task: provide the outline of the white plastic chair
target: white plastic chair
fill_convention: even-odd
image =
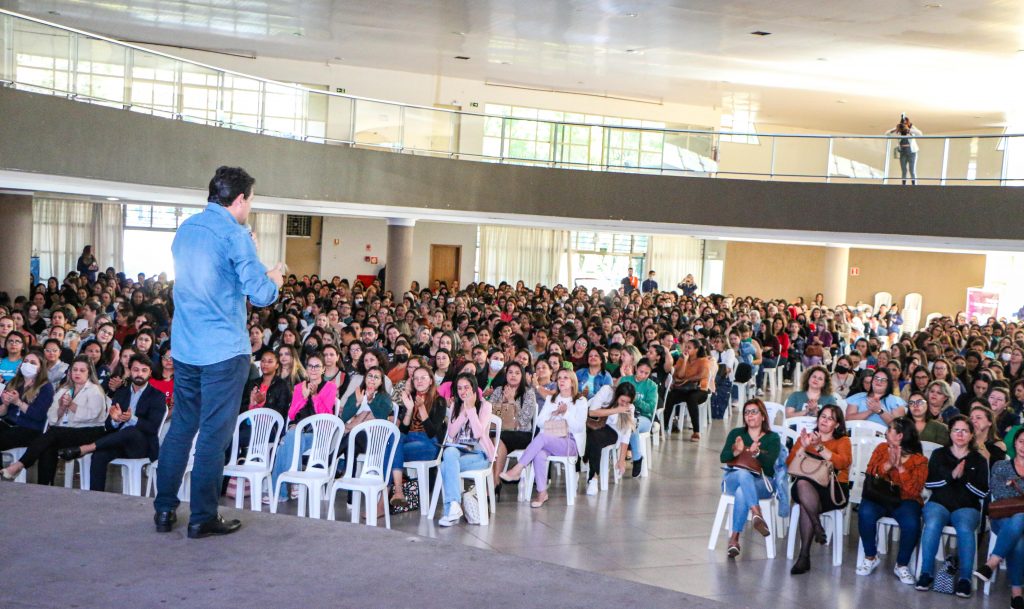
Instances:
[[[601,491],[607,491],[609,487],[609,468],[615,473],[612,477],[615,483],[618,483],[621,477],[617,469],[613,465],[617,463],[619,454],[619,443],[617,438],[613,443],[603,448],[601,452],[598,475],[599,481],[599,487]]]
[[[874,300],[874,311],[876,312],[879,310],[880,306],[884,305],[887,307],[891,306],[893,298],[891,293],[887,292],[876,292]]]
[[[271,500],[271,513],[276,513],[278,501],[282,485],[287,483],[300,485],[299,500],[297,515],[305,518],[307,498],[310,518],[319,518],[324,488],[333,481],[337,469],[338,453],[344,429],[341,419],[331,414],[318,414],[303,419],[295,429],[296,441],[289,470],[279,475]],[[300,450],[302,433],[308,429],[313,435],[311,447],[306,455]],[[304,468],[300,463],[304,455],[308,457]]]
[[[770,392],[773,396],[781,394],[783,387],[784,366],[781,363],[774,368],[766,369],[764,378],[765,384],[765,389],[766,393]]]
[[[17,461],[20,461],[26,451],[27,447],[18,447],[3,451],[2,452],[2,457],[0,457],[0,465],[5,467]],[[27,482],[27,468],[23,468],[15,479],[16,482],[25,483]]]
[[[773,491],[771,498],[759,500],[759,505],[763,516],[769,528],[770,535],[765,538],[767,558],[774,559],[776,555],[776,538],[778,534],[778,501]],[[731,531],[731,512],[735,504],[735,497],[723,491],[720,497],[708,545],[708,550],[715,550],[719,536],[724,526],[727,531]]]
[[[652,446],[660,446],[662,435],[664,432],[664,406],[662,405],[655,410],[654,417],[652,420],[652,428],[650,432],[648,432],[651,436]]]
[[[785,420],[785,405],[775,402],[765,402],[765,406],[767,411],[769,424],[773,426],[783,424]]]
[[[198,432],[193,438],[189,456],[178,493],[179,501],[188,502],[190,498],[190,478],[194,463],[195,454],[198,437]],[[147,485],[146,496],[156,496],[158,469],[158,461],[152,461],[146,469],[147,473]]]
[[[261,511],[264,486],[269,493],[275,456],[285,424],[282,415],[271,408],[256,408],[239,414],[233,437],[229,464],[224,467],[224,476],[236,479],[235,505],[236,509],[242,509],[244,502],[244,486],[247,481],[250,486],[251,511]],[[243,456],[239,454],[240,430],[247,421],[251,426],[250,441],[241,464],[239,460]]]
[[[496,454],[488,460],[488,465],[482,469],[463,471],[459,473],[460,480],[472,480],[474,484],[479,508],[480,526],[489,526],[490,514],[496,512],[496,498],[494,488],[493,465]],[[442,481],[438,480],[433,492],[429,508],[429,514],[434,515],[441,497]],[[488,429],[495,429],[495,437],[500,437],[502,422],[501,418],[491,414]],[[526,475],[521,480],[520,485],[527,483],[526,479],[532,471],[533,467],[526,467]]]
[[[640,444],[642,453],[642,457],[640,477],[645,478],[650,476],[651,464],[651,455],[653,454],[652,431],[639,433]],[[636,459],[636,455],[634,455],[633,459]],[[653,432],[653,424],[652,429]]]
[[[441,462],[441,452],[439,451],[437,456],[434,460],[414,461],[405,461],[405,467],[406,471],[414,474],[413,478],[417,480],[418,484],[419,501],[421,518],[433,517],[428,508],[430,503],[431,491],[429,477],[429,471],[432,469],[438,469]],[[435,484],[439,483],[436,479]]]
[[[933,312],[926,315],[925,325],[926,327],[931,324],[931,322],[935,319],[942,317],[942,313],[937,312]]]
[[[926,459],[930,459],[934,451],[942,447],[942,445],[934,442],[922,441],[922,449],[923,455]]]
[[[904,305],[902,311],[902,315],[904,320],[903,331],[913,333],[919,330],[922,308],[923,298],[920,293],[908,293],[904,299]]]
[[[846,427],[850,435],[852,441],[862,438],[884,438],[887,428],[886,426],[867,420],[856,420],[852,421],[846,421]]]
[[[579,477],[576,468],[576,464],[580,456],[550,456],[548,460],[549,471],[552,465],[559,466],[564,468],[564,477],[566,489],[566,495],[567,505],[571,506],[575,504],[575,500],[578,488]],[[547,476],[549,472],[535,472],[533,466],[526,467],[524,479],[520,484],[526,484],[528,490],[533,488],[534,478],[537,475],[543,475]],[[585,454],[586,435],[582,434],[584,446],[577,446],[579,455]],[[570,431],[567,441],[572,441],[573,436]]]
[[[844,509],[836,509],[819,515],[826,533],[826,543],[832,546],[832,566],[842,566],[843,558],[844,524]],[[800,512],[800,505],[794,501],[791,508],[789,528],[789,538],[787,544],[787,559],[793,559],[798,535]]]
[[[147,456],[143,458],[120,458],[112,460],[109,465],[121,467],[122,489],[122,494],[136,496],[142,496],[142,476],[144,468],[152,462]],[[158,432],[158,443],[161,444],[170,426],[170,414],[166,412]]]
[[[397,426],[388,420],[371,420],[359,424],[349,432],[346,456],[346,471],[342,478],[335,480],[331,489],[329,499],[328,519],[335,520],[335,504],[338,491],[351,491],[353,495],[351,517],[351,523],[358,523],[360,519],[360,501],[365,499],[366,525],[375,527],[377,523],[377,505],[381,498],[387,499],[388,479],[390,475],[395,454],[401,435]],[[362,433],[366,437],[366,449],[360,472],[356,473],[356,438]],[[390,529],[390,509],[384,509],[385,527]],[[389,442],[392,448],[388,450]]]
[[[810,432],[815,430],[817,423],[817,418],[810,416],[795,416],[784,419],[784,427],[791,429],[796,430],[798,437],[801,430],[806,430]]]
[[[876,447],[885,441],[884,437],[877,436],[872,434],[859,437],[851,436],[852,461],[849,473],[850,491],[847,505],[845,509],[844,532],[848,536],[852,517],[852,505],[861,503],[866,467]]]

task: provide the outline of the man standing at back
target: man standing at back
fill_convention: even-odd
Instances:
[[[627,296],[639,288],[639,280],[634,274],[634,269],[630,266],[628,269],[627,276],[622,279],[620,283],[623,290],[623,294]]]
[[[160,451],[158,485],[154,520],[157,532],[169,532],[176,521],[177,496],[196,433],[194,462],[191,477],[191,511],[187,537],[195,538],[232,533],[241,526],[240,520],[225,521],[216,512],[222,483],[224,455],[234,429],[240,396],[249,370],[250,347],[246,327],[246,296],[258,307],[273,305],[283,282],[281,262],[268,272],[258,258],[254,242],[246,224],[252,204],[254,179],[242,169],[221,166],[210,181],[208,204],[205,211],[186,220],[179,228],[172,245],[176,276],[173,294],[175,306],[171,336],[175,370],[174,397],[175,407],[171,425]]]

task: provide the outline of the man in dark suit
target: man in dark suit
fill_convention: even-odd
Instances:
[[[94,443],[60,450],[60,457],[69,460],[93,453],[90,470],[90,490],[105,491],[107,468],[111,461],[121,458],[142,458],[157,459],[159,454],[159,433],[166,411],[166,399],[164,393],[154,388],[148,383],[153,369],[149,358],[141,354],[134,354],[129,362],[130,382],[114,393],[105,426],[107,433]]]

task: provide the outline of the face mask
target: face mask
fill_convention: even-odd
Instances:
[[[1010,353],[1004,353],[1000,355],[1000,359],[1005,362],[1010,361],[1011,355]]]
[[[585,309],[585,307],[583,306],[577,306],[575,309],[577,313],[583,313]]]
[[[25,362],[21,364],[20,369],[23,376],[27,379],[34,379],[39,371],[39,367],[37,365]]]
[[[837,373],[841,374],[845,374],[849,372],[850,372],[850,368],[849,368],[845,366],[836,366],[835,370],[836,370]]]
[[[956,365],[955,367],[957,375],[962,375],[965,371],[966,370],[966,366],[962,365]]]
[[[504,366],[503,362],[499,360],[490,360],[489,364],[491,371],[495,372],[499,372]]]
[[[448,298],[447,298],[446,302],[448,303],[452,303],[454,302],[454,298],[452,297]]]
[[[288,324],[286,323],[280,323],[276,325],[279,332],[282,332],[288,328]]]
[[[701,326],[697,325],[699,326],[694,326],[694,329],[693,327],[694,332],[700,332],[703,328],[703,326]]]
[[[408,354],[395,354],[393,358],[394,362],[398,363],[402,363],[407,362],[409,358]]]
[[[363,303],[363,299],[355,299],[354,301],[357,306],[361,305]]]

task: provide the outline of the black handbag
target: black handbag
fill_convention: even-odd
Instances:
[[[862,497],[877,503],[890,510],[895,509],[902,501],[899,487],[890,480],[884,477],[867,474],[865,477]]]

